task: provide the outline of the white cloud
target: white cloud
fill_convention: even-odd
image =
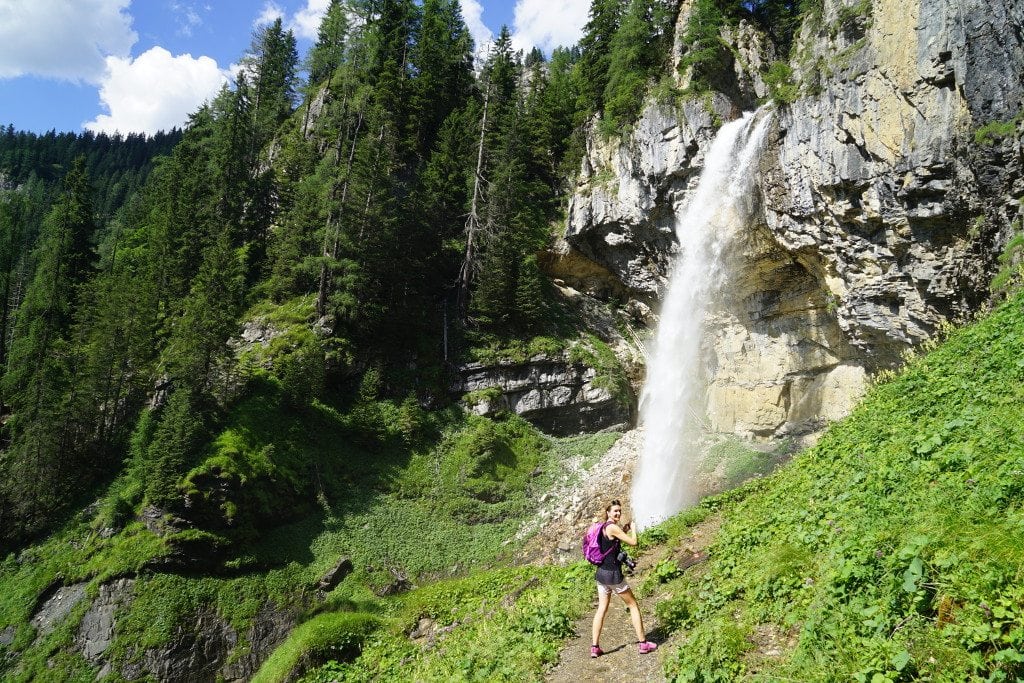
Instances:
[[[132,17],[126,12],[131,0],[0,0],[0,78],[13,78],[25,75],[33,75],[70,81],[96,83],[104,76],[106,66],[105,59],[108,55],[127,56],[138,35],[132,30]]]
[[[549,54],[552,49],[559,46],[570,46],[578,42],[588,18],[590,0],[562,0],[555,2],[548,0],[518,0],[514,9],[514,26],[512,38],[514,48],[527,51],[535,46],[540,48]]]
[[[284,19],[284,12],[280,6],[273,2],[266,2],[259,16],[253,21],[253,26],[261,26],[273,23],[277,19]]]
[[[318,37],[319,28],[322,20],[330,4],[329,0],[307,0],[306,6],[297,12],[289,23],[289,27],[294,31],[296,37],[314,40]]]
[[[479,52],[489,43],[493,40],[494,34],[482,21],[483,8],[478,0],[460,0],[463,17]]]
[[[134,58],[107,57],[107,71],[100,88],[100,99],[110,113],[97,116],[94,120],[84,123],[83,127],[96,132],[144,132],[150,134],[185,124],[189,114],[193,112],[204,102],[214,96],[227,81],[227,75],[212,58],[204,56],[194,58],[188,54],[173,56],[164,48],[156,46]]]

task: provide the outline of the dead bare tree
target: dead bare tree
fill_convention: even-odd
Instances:
[[[457,303],[459,315],[463,318],[467,315],[470,285],[479,268],[478,243],[481,230],[480,209],[484,199],[486,180],[483,176],[483,164],[488,112],[490,99],[490,83],[489,78],[486,86],[482,113],[472,196],[470,208],[465,224],[466,246],[459,274]]]

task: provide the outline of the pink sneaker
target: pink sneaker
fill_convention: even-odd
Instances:
[[[598,646],[591,646],[590,653],[591,658],[596,658],[604,654],[603,650]]]
[[[658,647],[656,643],[649,641],[644,641],[639,643],[638,644],[638,650],[640,654],[646,654],[655,651]]]

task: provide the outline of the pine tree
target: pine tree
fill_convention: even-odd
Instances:
[[[215,137],[214,110],[203,106],[191,118],[188,130],[171,156],[158,165],[141,200],[139,222],[146,228],[144,234],[152,265],[149,271],[161,307],[171,317],[186,294],[202,260],[203,250],[212,242],[217,225],[222,223],[225,214],[237,214],[241,209],[235,196],[228,196],[228,192],[239,192],[240,188],[234,187],[223,167],[224,163],[233,163],[228,145],[220,138]]]
[[[317,40],[310,52],[307,62],[310,84],[316,86],[325,82],[330,86],[330,79],[337,68],[341,66],[345,53],[345,45],[349,30],[349,22],[345,5],[339,0],[331,0],[319,27]]]
[[[589,115],[603,110],[605,89],[607,85],[613,37],[617,32],[625,6],[625,0],[592,0],[588,20],[579,43],[582,51],[578,67],[581,94],[579,110],[585,120]]]
[[[146,481],[145,494],[149,503],[166,508],[173,508],[179,498],[177,485],[194,456],[205,435],[204,409],[197,397],[187,388],[179,388],[172,393],[162,411],[151,442],[146,450]]]
[[[631,0],[612,39],[607,72],[608,78],[604,93],[605,113],[601,128],[607,133],[615,133],[623,126],[632,122],[639,112],[648,80],[659,63],[662,54],[653,47],[655,36],[652,18],[653,9],[651,0]]]
[[[249,55],[242,61],[250,70],[252,81],[252,101],[254,158],[273,137],[281,123],[290,115],[294,107],[299,83],[297,73],[298,57],[295,38],[291,31],[284,31],[281,18],[277,18],[274,22],[256,31]]]
[[[535,135],[535,147],[545,156],[550,167],[548,172],[551,186],[560,196],[568,190],[568,185],[578,170],[578,164],[584,150],[583,128],[577,128],[576,109],[581,93],[578,82],[574,75],[579,52],[570,49],[556,48],[552,54],[536,110],[538,125]]]
[[[534,154],[535,150],[530,141],[532,120],[528,113],[522,86],[522,68],[517,54],[513,53],[507,28],[503,30],[483,71],[489,77],[492,119],[487,132],[483,137],[486,156],[483,174],[487,181],[487,194],[479,229],[479,269],[470,303],[470,310],[475,320],[485,327],[507,332],[517,324],[515,306],[524,260],[540,248],[546,231],[546,210],[550,193],[537,173],[543,164]]]
[[[691,89],[705,89],[709,88],[719,72],[723,69],[727,60],[725,49],[721,42],[720,31],[725,21],[725,17],[716,0],[695,0],[683,39],[686,49],[679,66],[681,70],[692,66]]]
[[[453,111],[462,106],[469,96],[473,81],[472,68],[472,39],[462,18],[459,3],[455,0],[423,0],[422,19],[412,52],[415,75],[412,85],[410,126],[416,139],[415,150],[420,158],[426,158],[434,145],[443,122]]]
[[[0,191],[0,378],[7,367],[8,352],[14,326],[13,322],[14,314],[21,302],[28,278],[31,265],[30,253],[42,219],[40,214],[46,202],[42,185],[36,181],[16,191]]]
[[[132,425],[152,386],[158,307],[155,284],[150,274],[152,266],[144,229],[127,230],[116,220],[100,248],[102,257],[98,274],[84,286],[73,332],[73,343],[81,351],[81,364],[75,380],[81,389],[77,394],[79,401],[69,407],[72,412],[70,419],[82,426],[80,437],[84,446],[94,453],[97,467],[117,463],[119,451],[126,445]],[[126,216],[128,223],[137,220],[140,206]]]
[[[216,391],[221,362],[229,352],[225,342],[235,333],[242,299],[243,269],[239,256],[225,231],[204,252],[202,264],[183,303],[181,316],[174,323],[166,354],[166,362],[169,374],[176,387],[186,387],[195,394]]]

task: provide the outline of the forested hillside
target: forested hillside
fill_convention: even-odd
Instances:
[[[37,182],[53,186],[67,174],[76,158],[84,157],[86,171],[90,179],[91,196],[98,223],[103,223],[111,219],[118,208],[144,184],[155,158],[168,154],[181,137],[181,131],[159,132],[152,136],[137,134],[119,135],[95,134],[88,131],[80,134],[50,131],[42,135],[16,130],[9,124],[0,137],[0,188],[6,190],[27,186],[29,195],[33,194],[30,188]]]

